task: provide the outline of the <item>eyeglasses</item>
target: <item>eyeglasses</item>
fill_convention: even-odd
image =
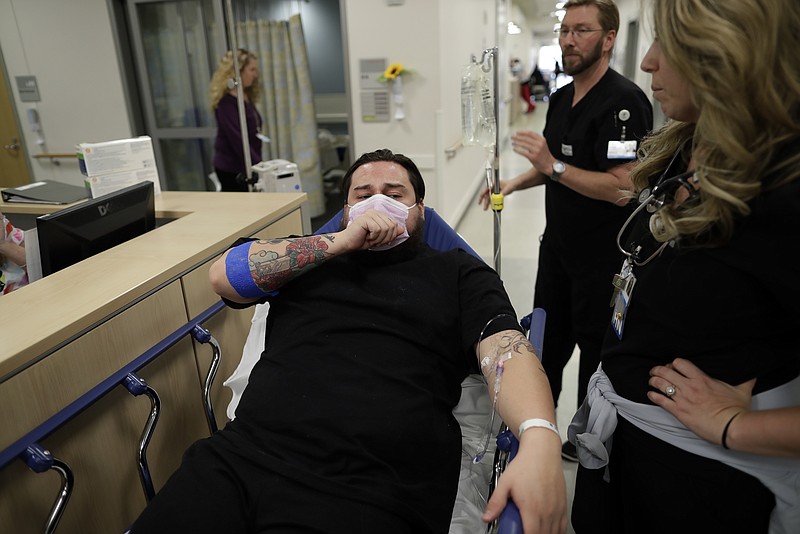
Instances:
[[[575,40],[582,40],[588,37],[588,34],[595,32],[604,32],[604,29],[587,29],[583,28],[573,29],[562,27],[553,31],[556,33],[560,39],[566,39],[569,34],[571,34]]]

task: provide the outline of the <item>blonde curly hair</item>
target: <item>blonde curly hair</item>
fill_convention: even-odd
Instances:
[[[235,79],[233,56],[232,52],[228,51],[220,61],[217,69],[213,75],[209,87],[210,102],[212,110],[216,110],[219,102],[222,97],[231,90],[228,84],[230,79]],[[257,56],[250,51],[239,48],[237,58],[240,72],[252,61],[257,61]],[[260,85],[258,80],[252,85],[244,90],[250,102],[255,103],[260,95]]]
[[[731,237],[737,217],[750,214],[748,203],[766,187],[775,188],[797,179],[800,174],[800,152],[788,149],[800,140],[800,65],[795,56],[800,46],[800,4],[797,0],[655,0],[653,6],[653,25],[663,56],[672,68],[690,83],[692,101],[700,112],[696,124],[670,121],[643,142],[640,148],[640,162],[630,174],[637,192],[647,187],[649,179],[660,174],[683,142],[691,142],[700,188],[700,202],[661,210],[663,226],[656,238],[665,241],[676,238],[695,245],[713,246],[725,243]],[[762,181],[767,177],[774,177],[767,184]]]

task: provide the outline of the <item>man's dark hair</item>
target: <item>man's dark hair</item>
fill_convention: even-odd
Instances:
[[[416,202],[423,200],[425,195],[425,185],[421,174],[415,163],[407,157],[401,154],[396,154],[388,149],[380,149],[375,151],[365,153],[358,158],[351,166],[343,177],[341,189],[347,199],[348,196],[353,174],[359,167],[367,163],[383,161],[395,163],[401,166],[407,171],[411,184],[414,189]]]

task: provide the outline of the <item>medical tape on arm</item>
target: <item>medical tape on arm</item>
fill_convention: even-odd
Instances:
[[[230,249],[226,257],[226,275],[230,284],[239,295],[244,298],[258,298],[262,297],[268,293],[261,290],[256,284],[251,273],[249,259],[249,253],[251,242],[247,242]]]
[[[480,366],[485,375],[490,370],[494,370],[495,374],[495,399],[498,392],[505,362],[513,357],[511,350],[501,353],[497,353],[492,356],[486,356],[480,359]],[[481,331],[478,341],[478,350],[480,353],[480,345],[483,340],[486,331],[492,322],[502,317],[511,317],[517,319],[509,314],[499,314],[489,320]]]
[[[494,391],[492,402],[492,410],[488,427],[485,433],[486,435],[485,441],[481,451],[473,458],[473,463],[479,463],[485,455],[488,449],[488,445],[495,418],[496,410],[504,369],[505,362],[514,356],[511,350],[502,353],[498,350],[494,356],[487,356],[480,358],[481,343],[484,338],[484,334],[492,322],[502,317],[512,317],[516,322],[516,318],[510,314],[499,314],[490,319],[483,328],[478,339],[478,353],[481,369],[485,377],[491,369],[495,372]]]
[[[511,350],[507,352],[496,356],[494,360],[488,362],[488,357],[484,359],[481,363],[483,370],[487,367],[494,367],[495,377],[493,403],[493,410],[496,406],[501,386],[503,371],[504,373],[504,362],[512,358]]]

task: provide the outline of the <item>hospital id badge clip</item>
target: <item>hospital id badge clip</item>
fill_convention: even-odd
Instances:
[[[636,282],[636,279],[632,271],[632,265],[627,257],[623,263],[622,267],[619,274],[615,274],[611,284],[614,286],[614,292],[611,303],[613,307],[612,320],[612,325],[617,337],[621,340],[624,328],[625,321],[633,289]]]

